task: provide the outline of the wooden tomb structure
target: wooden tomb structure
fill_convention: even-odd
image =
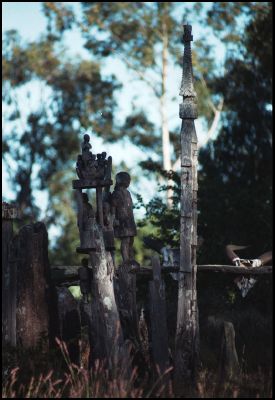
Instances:
[[[194,121],[197,117],[197,104],[193,81],[191,49],[192,29],[191,25],[184,25],[183,44],[184,42],[183,70],[180,94],[183,98],[180,108],[180,116],[182,123],[180,135],[181,143],[181,190],[180,257],[178,264],[161,265],[158,257],[152,257],[152,267],[139,267],[132,259],[122,263],[116,275],[114,268],[114,238],[113,219],[111,211],[110,194],[112,161],[111,157],[106,158],[106,153],[92,155],[89,135],[83,135],[82,152],[78,157],[76,171],[79,179],[72,182],[76,194],[78,209],[77,220],[80,238],[80,245],[75,251],[87,256],[82,261],[82,267],[76,266],[51,267],[51,280],[57,286],[80,285],[86,309],[91,318],[91,337],[94,342],[93,357],[107,360],[109,370],[115,371],[118,366],[123,364],[125,379],[131,373],[129,351],[124,337],[140,345],[138,326],[135,294],[136,288],[136,276],[140,275],[149,280],[150,313],[152,336],[152,354],[162,376],[169,367],[169,361],[165,304],[165,287],[162,274],[176,273],[178,278],[178,301],[177,324],[175,337],[174,384],[176,394],[183,394],[187,386],[192,386],[195,380],[199,356],[199,335],[196,278],[197,271],[210,271],[245,275],[270,274],[272,266],[260,267],[249,269],[225,265],[197,265],[196,259],[197,237],[197,140]],[[20,334],[16,329],[16,322],[20,325],[20,318],[16,313],[16,304],[21,304],[17,297],[19,287],[17,281],[18,263],[25,254],[21,247],[16,253],[10,247],[13,242],[12,220],[18,216],[17,210],[2,203],[2,305],[2,329],[4,342],[16,346]],[[38,226],[30,232],[37,240],[31,261],[28,264],[28,270],[34,270],[39,267],[44,280],[39,293],[40,298],[44,289],[49,283],[47,255],[45,251],[47,240],[45,232]],[[96,189],[96,211],[89,202],[88,195],[82,190]],[[45,310],[40,316],[45,322],[48,317]],[[40,323],[37,316],[33,314],[32,319]],[[27,295],[31,296],[28,287],[24,289]],[[232,328],[227,326],[226,333]],[[12,255],[17,254],[16,260]]]

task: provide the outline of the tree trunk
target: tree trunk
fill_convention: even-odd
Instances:
[[[172,168],[170,150],[170,137],[168,124],[167,111],[166,97],[167,91],[167,79],[168,57],[168,38],[165,23],[163,29],[163,35],[162,58],[162,92],[160,100],[161,127],[162,131],[162,140],[163,162],[163,169],[169,172]],[[173,190],[168,188],[167,193],[167,203],[168,207],[171,207],[173,202],[171,198],[173,194]],[[174,181],[168,180],[168,185],[172,186]]]

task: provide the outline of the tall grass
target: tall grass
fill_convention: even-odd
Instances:
[[[129,379],[123,379],[118,375],[114,378],[107,369],[104,362],[96,361],[92,369],[88,369],[86,353],[83,361],[78,366],[72,363],[65,343],[57,339],[58,348],[61,353],[64,362],[62,366],[58,363],[47,372],[43,372],[34,364],[36,370],[30,375],[26,368],[26,364],[6,370],[7,374],[4,378],[4,383],[2,389],[2,398],[159,398],[163,397],[174,398],[172,383],[169,378],[171,369],[165,372],[167,379],[157,378],[154,382],[140,381],[138,377],[137,369],[133,369]],[[197,385],[192,395],[186,393],[183,397],[210,398],[272,398],[272,375],[260,369],[255,373],[251,374],[242,372],[236,381],[221,384],[218,379],[218,374],[203,368],[199,374]],[[84,353],[88,350],[83,345]]]
[[[26,380],[26,371],[19,367],[12,368],[4,379],[2,391],[2,398],[101,398],[148,398],[157,389],[158,398],[162,396],[162,394],[171,395],[164,386],[158,385],[160,378],[148,390],[148,382],[139,382],[137,386],[138,379],[137,368],[134,368],[128,380],[119,376],[119,372],[115,379],[106,367],[106,363],[102,361],[96,360],[92,369],[88,370],[87,359],[87,355],[85,355],[85,365],[81,362],[79,366],[71,362],[66,344],[57,338],[56,341],[65,363],[65,368],[61,371],[60,366],[56,369],[52,369],[46,373],[33,373],[26,384],[21,382]]]

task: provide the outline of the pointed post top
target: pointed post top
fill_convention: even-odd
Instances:
[[[197,107],[196,94],[193,83],[192,57],[191,48],[191,41],[193,41],[192,26],[188,24],[182,26],[184,30],[183,37],[184,50],[183,59],[183,68],[181,86],[180,91],[180,95],[183,96],[183,102],[180,106],[180,119],[197,119]]]

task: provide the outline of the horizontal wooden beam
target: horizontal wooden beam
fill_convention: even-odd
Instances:
[[[251,268],[238,267],[230,265],[209,264],[205,265],[197,265],[198,272],[217,272],[237,274],[244,275],[259,275],[268,274],[272,273],[272,266],[266,266]],[[78,269],[81,266],[51,266],[51,275],[54,282],[67,286],[79,284],[78,273]],[[152,278],[152,266],[142,267],[138,270],[133,270],[137,275],[146,277],[150,279]],[[162,267],[161,270],[162,273],[175,273],[179,272],[179,266]]]
[[[198,270],[199,272],[206,271],[217,272],[232,273],[244,275],[246,274],[251,275],[251,274],[255,275],[260,274],[267,274],[272,273],[272,266],[264,266],[253,268],[238,267],[230,265],[217,265],[213,264],[211,265],[198,265]]]

